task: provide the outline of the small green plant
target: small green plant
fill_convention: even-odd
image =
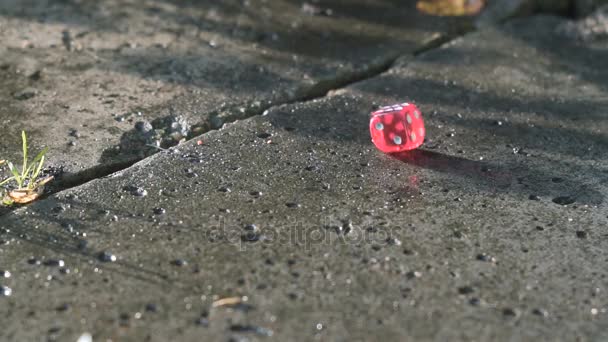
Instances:
[[[4,180],[0,181],[0,187],[12,182],[16,183],[16,189],[9,191],[7,196],[3,200],[4,205],[11,205],[15,203],[28,203],[34,200],[40,195],[43,185],[53,179],[49,177],[39,180],[40,173],[44,164],[45,158],[48,148],[45,148],[36,155],[33,160],[28,161],[28,146],[26,132],[22,131],[23,164],[20,171],[12,162],[0,160],[0,165],[6,163],[12,175]]]

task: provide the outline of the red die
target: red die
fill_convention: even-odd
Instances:
[[[400,152],[417,148],[423,143],[425,135],[424,121],[418,108],[412,104],[404,103],[401,104],[383,107],[371,114],[370,125],[370,130],[372,141],[378,149],[386,153]]]

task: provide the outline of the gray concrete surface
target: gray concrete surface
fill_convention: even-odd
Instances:
[[[222,122],[262,112],[268,106],[322,94],[333,87],[386,67],[400,54],[412,53],[429,42],[463,29],[469,20],[431,17],[417,14],[414,0],[396,6],[390,1],[326,1],[320,4],[286,0],[278,1],[118,1],[43,1],[1,0],[0,5],[0,106],[2,139],[0,143],[0,155],[6,159],[16,158],[21,129],[27,129],[36,147],[48,146],[52,151],[51,162],[69,174],[80,173],[79,177],[86,179],[116,169],[156,151],[147,145],[163,139],[163,144],[172,138],[164,118],[181,115],[191,126],[190,136],[220,126]],[[149,122],[158,130],[157,139],[143,136],[135,127],[137,121]],[[183,106],[181,111],[174,109],[175,101]]]
[[[333,92],[315,101],[273,107],[267,114],[240,121],[146,159],[125,170],[54,195],[0,218],[0,268],[11,272],[0,284],[11,289],[11,295],[0,299],[0,340],[75,339],[86,331],[97,340],[354,340],[599,341],[607,339],[606,262],[607,127],[606,102],[608,85],[606,41],[582,42],[560,32],[565,20],[549,17],[536,17],[473,33],[415,58],[403,58],[384,74]],[[370,111],[378,105],[411,100],[420,106],[426,121],[428,139],[420,150],[393,156],[382,155],[370,144],[367,125]],[[244,301],[239,305],[212,307],[217,299],[237,296]]]

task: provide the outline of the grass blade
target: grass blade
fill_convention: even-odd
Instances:
[[[44,163],[44,155],[42,155],[39,162],[38,167],[34,170],[32,172],[30,180],[30,184],[34,185],[36,184],[36,180],[41,170]]]
[[[41,151],[40,151],[32,161],[33,164],[37,163],[41,158],[45,156],[45,155],[48,151],[48,147],[46,147]]]
[[[8,162],[8,166],[10,171],[15,177],[16,178],[20,178],[20,176],[17,169],[16,168],[11,162]]]
[[[10,181],[15,179],[14,176],[12,177],[10,177],[0,182],[0,186],[2,186],[9,182]]]
[[[22,178],[25,178],[25,176],[27,173],[27,154],[28,150],[27,143],[27,139],[25,131],[22,130],[22,139],[23,157],[22,174]]]
[[[36,178],[36,176],[33,176],[35,168],[37,163],[42,159],[43,159],[48,150],[48,147],[46,147],[36,155],[36,156],[30,163],[30,165],[26,171],[26,174],[30,173],[31,170],[32,172],[32,178]],[[39,168],[42,166],[40,165],[37,167]],[[39,171],[35,173],[37,175]]]
[[[21,188],[22,186],[23,179],[21,177],[18,171],[14,165],[10,162],[8,162],[8,166],[10,171],[14,176],[14,177],[18,184],[18,187]]]

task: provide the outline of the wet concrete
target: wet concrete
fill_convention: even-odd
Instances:
[[[73,340],[87,331],[97,340],[272,340],[601,340],[606,339],[606,249],[607,142],[606,137],[606,41],[582,43],[559,32],[565,20],[540,16],[469,35],[417,57],[400,59],[393,68],[379,76],[309,102],[272,107],[268,113],[231,124],[146,159],[125,170],[54,195],[0,218],[0,267],[11,274],[0,280],[3,287],[1,339],[30,340],[45,337]],[[371,109],[398,101],[415,101],[425,117],[428,139],[420,150],[392,156],[383,155],[370,144],[367,125]],[[218,305],[218,299],[234,297],[229,305]]]
[[[397,5],[390,1],[382,2],[364,0],[303,3],[299,1],[146,1],[39,1],[1,0],[0,5],[0,69],[0,107],[2,139],[0,143],[0,155],[6,159],[18,155],[19,133],[22,128],[29,132],[35,147],[49,146],[49,161],[55,168],[77,176],[66,181],[68,185],[97,176],[159,151],[134,128],[137,122],[163,122],[164,118],[182,116],[193,126],[193,135],[220,126],[223,122],[260,113],[271,105],[324,94],[327,90],[386,69],[399,54],[412,53],[436,39],[460,32],[468,26],[469,19],[436,18],[417,14],[414,0]],[[170,140],[165,127],[156,127],[162,140]]]

